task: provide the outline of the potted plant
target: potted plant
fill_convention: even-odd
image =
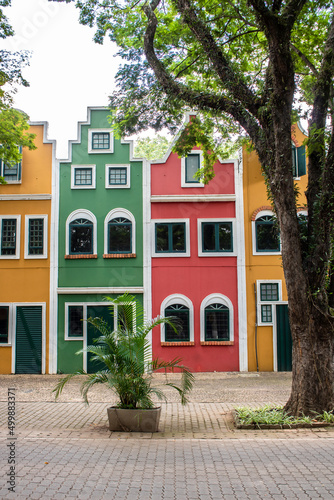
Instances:
[[[106,296],[106,300],[111,302],[117,311],[117,328],[112,329],[101,317],[87,320],[99,331],[99,336],[94,340],[94,344],[76,353],[88,352],[92,355],[92,361],[98,362],[101,367],[96,373],[87,373],[82,370],[70,374],[59,380],[53,391],[57,399],[68,381],[77,374],[84,374],[85,378],[81,386],[81,392],[84,400],[88,405],[88,392],[95,384],[105,384],[117,395],[119,400],[117,405],[108,409],[109,431],[127,431],[156,432],[158,429],[161,407],[155,407],[153,400],[154,396],[161,400],[166,400],[164,393],[152,385],[154,372],[162,371],[166,373],[176,371],[181,372],[181,380],[179,385],[172,383],[166,378],[165,385],[175,388],[179,393],[182,405],[187,403],[187,396],[192,388],[194,377],[187,367],[182,365],[180,357],[169,361],[151,359],[151,345],[149,339],[150,332],[157,326],[163,323],[168,324],[177,332],[179,327],[174,318],[165,318],[159,317],[150,321],[143,321],[143,309],[133,296],[125,294],[114,299]]]

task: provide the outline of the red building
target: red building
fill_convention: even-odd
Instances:
[[[237,197],[241,177],[238,160],[221,161],[214,166],[216,177],[207,186],[193,176],[202,164],[201,148],[196,148],[185,158],[180,158],[169,150],[164,159],[151,164],[151,234],[152,256],[151,264],[152,296],[152,317],[161,315],[178,317],[183,329],[178,335],[170,326],[161,326],[160,335],[155,331],[152,337],[153,356],[165,359],[182,358],[184,364],[196,372],[247,370],[247,354],[245,321],[244,256],[242,206],[242,196]]]

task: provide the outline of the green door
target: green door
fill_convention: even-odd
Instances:
[[[277,367],[278,371],[292,371],[292,341],[288,313],[288,305],[277,305],[276,308],[277,332]]]
[[[20,374],[30,373],[31,374],[40,374],[42,371],[42,306],[18,306],[16,312],[16,348],[15,373]]]
[[[108,323],[109,326],[113,329],[114,316],[110,305],[88,305],[87,308],[87,319],[92,318],[99,317]],[[87,373],[93,373],[106,367],[97,361],[93,361],[91,353],[87,353]],[[89,323],[87,323],[87,346],[94,345],[94,339],[100,336],[100,332],[92,325]]]

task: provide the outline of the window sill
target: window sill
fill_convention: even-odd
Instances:
[[[177,341],[175,342],[161,342],[161,346],[166,347],[188,347],[193,346],[195,345],[194,341],[179,342]]]
[[[201,340],[200,345],[205,346],[219,346],[234,345],[234,341],[202,341]]]
[[[97,259],[97,254],[76,254],[74,255],[66,255],[63,257],[67,260],[84,259]]]
[[[114,254],[103,254],[103,258],[106,259],[111,259],[118,258],[116,259],[123,258],[136,258],[136,254],[134,253],[124,254],[126,253],[116,253]]]

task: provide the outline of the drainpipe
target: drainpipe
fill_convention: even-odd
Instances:
[[[254,283],[254,287],[255,303],[256,320],[255,323],[255,348],[256,362],[257,372],[259,372],[258,355],[258,341],[257,337],[258,319],[257,300],[257,294],[256,283]]]

